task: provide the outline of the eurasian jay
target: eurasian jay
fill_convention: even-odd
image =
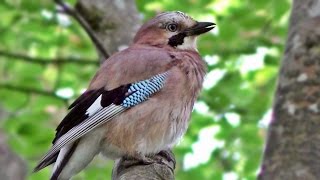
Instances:
[[[51,179],[67,180],[79,172],[88,165],[96,154],[101,153],[108,158],[117,159],[125,156],[142,158],[159,153],[161,151],[172,147],[185,133],[193,106],[201,89],[206,70],[206,67],[196,49],[196,37],[213,29],[216,24],[208,22],[198,22],[181,12],[166,12],[158,15],[143,25],[139,30],[134,38],[133,43],[128,48],[113,55],[104,62],[92,80],[87,90],[69,106],[69,112],[57,127],[56,134],[51,148],[35,168],[34,171],[38,171],[54,162],[53,173]]]

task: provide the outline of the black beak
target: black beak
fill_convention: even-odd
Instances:
[[[207,22],[199,22],[194,26],[185,30],[184,32],[185,32],[187,36],[193,36],[202,34],[207,32],[211,30],[215,27],[216,24],[215,23]]]

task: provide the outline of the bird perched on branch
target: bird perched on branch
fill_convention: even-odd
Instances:
[[[117,159],[126,156],[148,161],[147,156],[153,155],[171,147],[179,140],[186,131],[193,106],[201,89],[206,68],[196,48],[196,37],[211,30],[215,27],[214,23],[196,21],[182,12],[166,12],[158,15],[143,25],[137,33],[131,46],[123,51],[116,53],[104,62],[92,80],[87,90],[69,106],[70,111],[61,122],[57,128],[52,147],[35,168],[34,172],[54,163],[53,173],[51,179],[57,179],[62,180],[69,179],[88,165],[96,154],[101,153],[108,158]]]

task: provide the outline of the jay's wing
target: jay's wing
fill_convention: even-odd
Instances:
[[[105,90],[105,87],[95,90],[89,90],[83,94],[70,106],[71,110],[67,116],[65,117],[57,128],[57,132],[52,147],[35,168],[34,171],[37,171],[49,165],[54,162],[61,148],[70,143],[75,141],[93,129],[107,122],[127,109],[132,107],[148,99],[153,94],[159,91],[164,85],[168,72],[164,72],[151,77],[148,79],[120,86],[111,90]]]

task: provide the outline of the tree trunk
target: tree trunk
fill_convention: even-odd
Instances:
[[[27,172],[26,165],[24,161],[18,156],[13,152],[10,149],[6,143],[6,139],[4,134],[0,132],[0,179],[13,180],[24,180],[26,176]],[[0,108],[0,120],[3,119],[5,113],[1,107]]]
[[[140,18],[133,0],[78,0],[76,7],[77,10],[88,23],[91,28],[95,33],[95,34],[102,43],[105,48],[109,54],[112,54],[127,47],[132,40],[134,36],[141,24]]]
[[[101,42],[108,53],[112,54],[128,46],[131,42],[136,32],[141,24],[138,12],[135,5],[135,1],[131,0],[78,0],[76,6],[77,10],[88,23],[94,33]],[[158,163],[147,165],[141,165],[141,163],[122,158],[121,160],[116,161],[113,171],[112,178],[114,180],[124,180],[128,179],[132,180],[136,179],[143,180],[153,179],[152,180],[174,180],[174,169],[175,163],[174,156],[170,151],[166,151],[166,153],[161,153],[156,156],[162,160]],[[129,163],[134,165],[128,166]]]
[[[320,179],[320,115],[320,37],[320,0],[294,0],[293,6],[290,19],[289,30],[282,66],[280,71],[273,109],[273,117],[269,128],[266,146],[261,169],[258,179],[263,180],[305,179],[310,180]]]

